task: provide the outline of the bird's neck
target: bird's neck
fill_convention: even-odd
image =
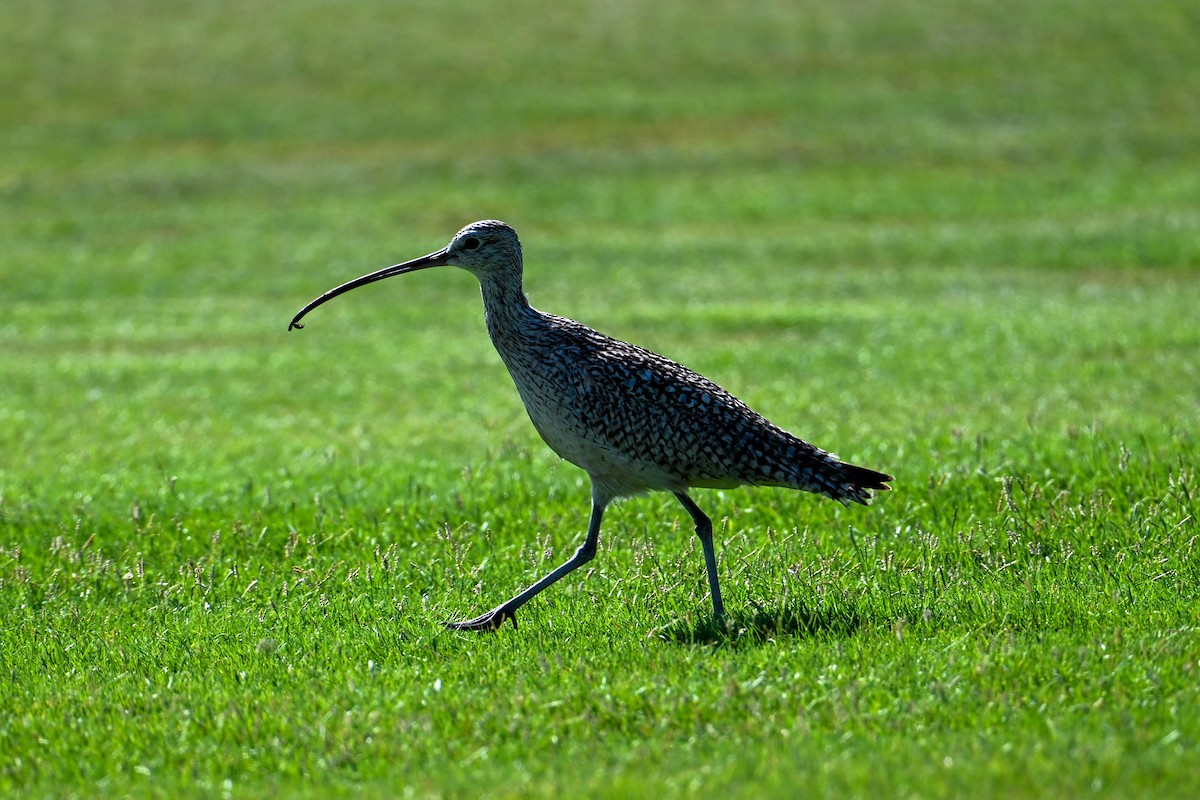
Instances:
[[[488,331],[497,348],[501,349],[501,341],[510,339],[529,327],[539,314],[530,306],[519,279],[515,280],[492,277],[481,278],[481,288]]]

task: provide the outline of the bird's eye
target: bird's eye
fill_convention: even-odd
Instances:
[[[475,250],[479,248],[481,244],[480,239],[473,237],[469,237],[463,241],[463,249],[468,250]]]

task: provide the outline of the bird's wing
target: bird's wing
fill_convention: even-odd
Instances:
[[[559,350],[554,357],[572,389],[572,407],[561,411],[577,434],[634,462],[649,464],[678,477],[683,484],[698,486],[732,486],[744,483],[768,483],[787,480],[771,455],[793,444],[819,452],[775,426],[718,385],[683,366],[644,349],[587,330],[588,335]]]

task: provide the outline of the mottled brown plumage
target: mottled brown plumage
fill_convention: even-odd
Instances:
[[[387,277],[434,266],[455,265],[470,271],[480,280],[489,335],[507,367],[537,431],[557,454],[587,471],[592,482],[593,509],[587,537],[574,556],[532,586],[484,615],[448,626],[464,630],[495,630],[508,618],[516,625],[515,611],[540,591],[594,557],[602,515],[613,499],[652,490],[672,491],[691,515],[704,550],[715,617],[724,617],[709,519],[686,494],[689,488],[727,488],[746,484],[780,486],[818,493],[844,503],[867,503],[873,490],[886,490],[890,475],[849,464],[777,427],[710,380],[662,356],[601,334],[579,323],[534,309],[523,294],[521,245],[514,230],[502,221],[475,222],[458,232],[448,246],[430,255],[364,276],[327,292],[297,313],[289,329],[314,307],[348,290]]]

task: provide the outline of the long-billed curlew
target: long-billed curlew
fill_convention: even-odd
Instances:
[[[570,559],[512,598],[477,618],[445,624],[454,630],[496,630],[529,600],[595,556],[603,513],[614,499],[653,490],[671,491],[692,517],[704,554],[715,619],[724,619],[710,520],[686,493],[691,488],[730,488],[745,484],[787,487],[817,493],[839,501],[866,504],[873,490],[886,490],[890,475],[846,463],[776,426],[710,380],[662,356],[602,334],[576,322],[531,308],[522,288],[523,254],[515,229],[500,221],[484,220],[463,227],[444,248],[417,259],[376,271],[332,289],[306,305],[290,322],[289,331],[313,308],[347,291],[378,280],[436,266],[458,266],[472,273],[480,281],[489,335],[513,379],[530,418],[543,440],[562,458],[586,470],[592,482],[592,510],[586,538]]]

